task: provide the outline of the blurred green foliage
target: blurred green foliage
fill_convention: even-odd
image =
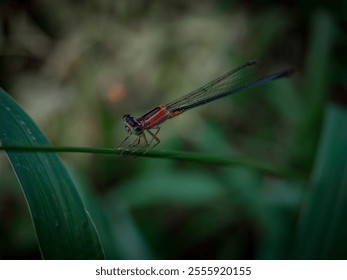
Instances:
[[[99,231],[107,258],[126,259],[226,259],[347,258],[346,243],[341,236],[346,199],[346,139],[341,136],[346,125],[347,37],[347,1],[211,1],[96,1],[33,1],[1,1],[0,36],[0,85],[17,100],[56,146],[74,146],[115,147],[125,136],[120,120],[123,114],[131,112],[136,118],[158,104],[166,103],[200,86],[226,71],[247,61],[255,59],[263,63],[270,72],[294,66],[296,75],[189,112],[165,123],[160,133],[161,143],[157,150],[190,150],[203,153],[251,158],[271,165],[292,168],[311,176],[309,181],[291,180],[271,176],[245,167],[224,168],[211,165],[153,159],[87,154],[61,154]],[[0,173],[0,258],[40,258],[27,206],[7,159],[1,153]]]

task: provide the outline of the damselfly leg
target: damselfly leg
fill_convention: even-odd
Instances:
[[[152,129],[156,129],[155,133],[153,133],[149,128],[147,131],[152,137],[152,138],[147,147],[145,148],[147,148],[144,152],[144,154],[151,150],[160,143],[160,139],[157,137],[157,133],[158,134],[160,130],[160,126],[155,126],[157,127],[153,127]],[[153,146],[152,144],[155,139],[156,143],[155,142]]]
[[[122,151],[122,153],[128,152],[132,153],[137,151],[141,149],[144,149],[144,153],[146,153],[152,149],[160,143],[160,139],[157,136],[160,130],[159,126],[156,127],[153,127],[152,130],[157,130],[153,132],[149,129],[148,129],[139,135],[134,135],[135,139],[134,139],[130,142],[131,143],[126,145],[127,140],[131,138],[132,135],[127,136],[121,143],[117,148],[117,149]],[[150,140],[147,139],[146,132],[151,136]],[[155,142],[153,145],[151,143]]]

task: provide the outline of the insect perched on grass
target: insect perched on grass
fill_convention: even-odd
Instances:
[[[139,118],[135,119],[129,114],[123,115],[123,122],[128,135],[123,142],[119,145],[118,149],[125,151],[135,151],[144,147],[146,153],[161,142],[157,135],[160,130],[160,124],[169,119],[181,114],[190,109],[203,105],[221,98],[241,91],[250,88],[261,85],[280,78],[289,76],[293,73],[292,69],[283,70],[270,75],[259,77],[255,61],[249,61],[243,65],[226,73],[202,87],[185,95],[166,105],[160,105],[151,110]],[[125,144],[131,136],[135,136],[135,139],[125,146]],[[148,140],[146,133],[151,137]]]

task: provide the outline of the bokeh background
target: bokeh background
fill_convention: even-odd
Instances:
[[[346,102],[347,60],[347,1],[228,1],[224,0],[184,1],[150,1],[146,0],[128,1],[89,0],[83,1],[2,0],[0,4],[0,85],[17,100],[44,132],[53,146],[116,147],[126,136],[121,123],[122,114],[130,113],[137,117],[159,104],[165,104],[248,60],[260,60],[268,73],[290,67],[296,70],[296,75],[188,112],[164,124],[160,133],[161,143],[158,150],[181,150],[257,160],[265,164],[294,170],[303,176],[291,178],[271,176],[248,166],[220,167],[214,165],[182,162],[171,160],[85,154],[61,154],[100,232],[107,257],[111,259],[270,259],[300,258],[300,242],[296,242],[301,212],[310,184],[328,107],[335,106],[344,110]],[[40,255],[29,212],[18,182],[3,151],[0,160],[0,259],[38,259]],[[344,252],[331,258],[346,258]],[[308,258],[323,257],[313,252]],[[310,231],[302,233],[301,238],[310,236]]]

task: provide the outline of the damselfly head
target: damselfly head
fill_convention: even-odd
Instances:
[[[125,129],[128,134],[132,134],[139,135],[143,133],[143,129],[141,125],[138,121],[134,120],[134,118],[129,114],[127,114],[123,116],[123,123],[125,127]]]

